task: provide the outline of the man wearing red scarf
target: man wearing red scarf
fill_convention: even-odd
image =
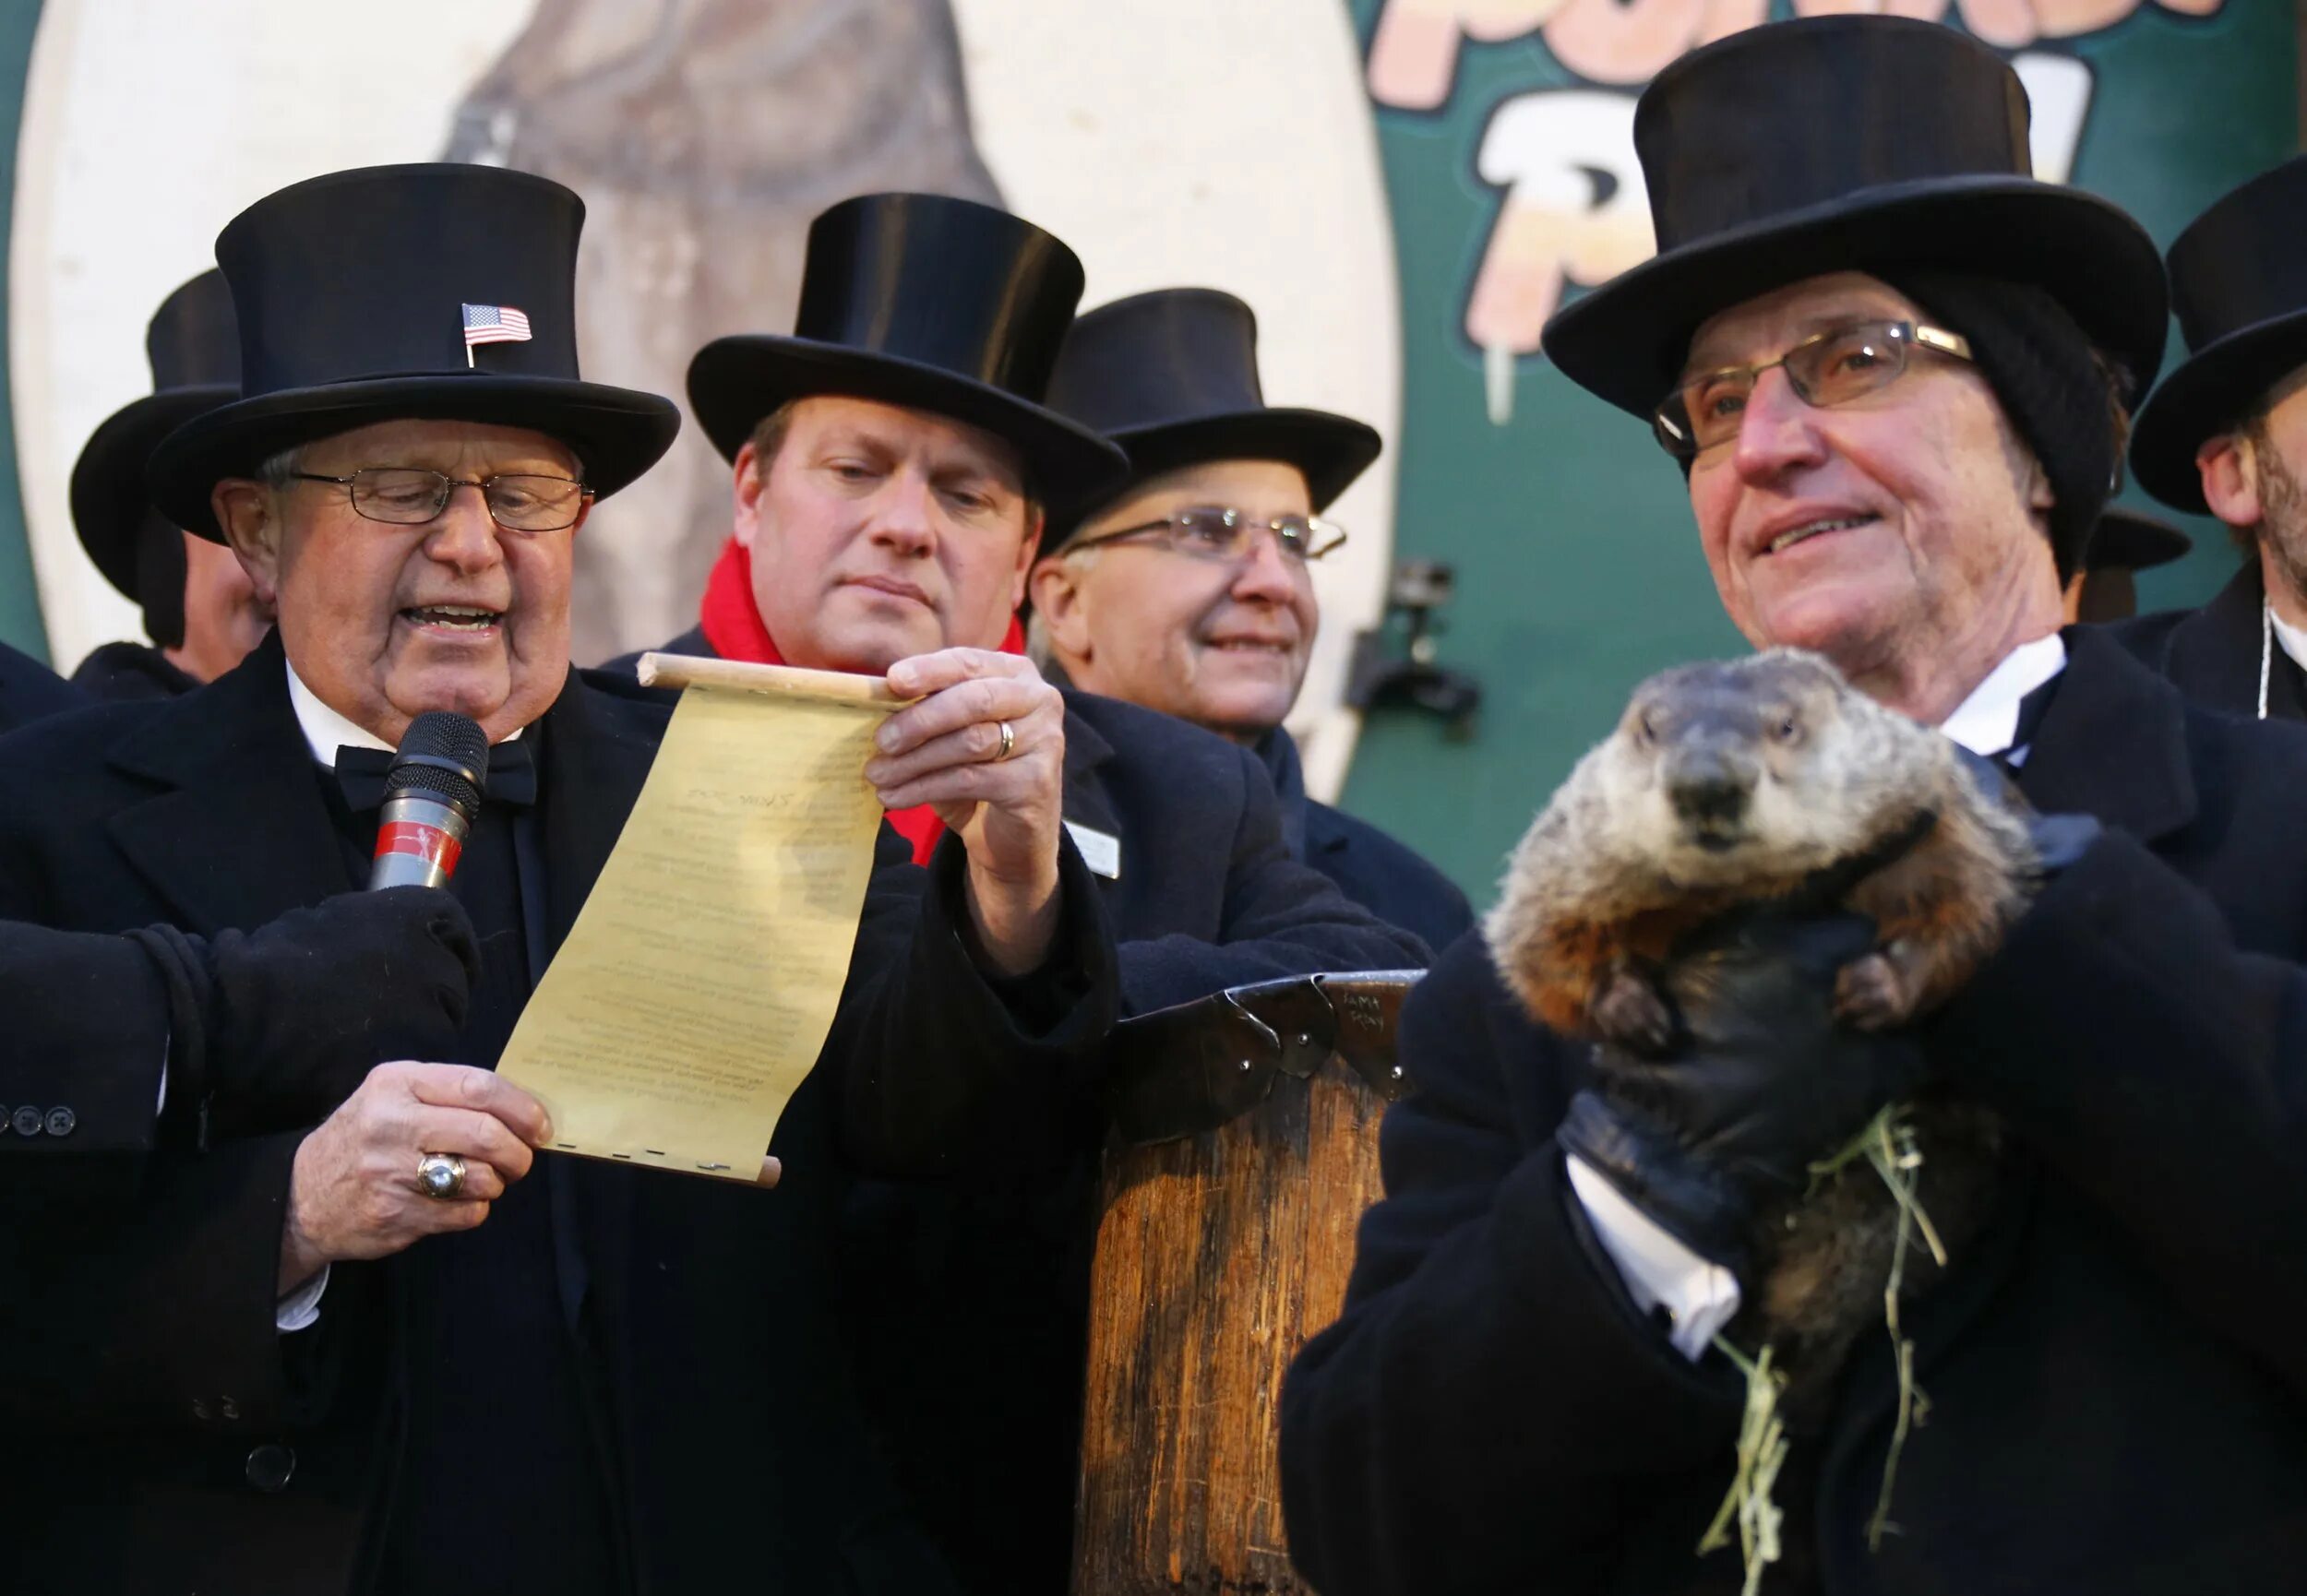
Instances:
[[[733,464],[733,532],[703,600],[699,625],[669,650],[872,673],[924,651],[982,649],[1010,671],[1030,672],[1016,615],[1047,516],[1110,497],[1127,470],[1118,448],[1044,404],[1049,375],[1083,286],[1081,264],[1060,241],[1012,216],[962,200],[891,194],[843,202],[812,225],[795,337],[747,335],[717,339],[691,363],[688,395],[700,425]],[[1068,1574],[1098,1113],[1085,1091],[1080,1114],[1043,1116],[1058,1134],[1037,1151],[1048,1174],[934,1190],[890,1188],[849,1214],[853,1360],[915,1505],[964,1590],[1063,1590]],[[1098,876],[1118,947],[1125,1009],[1142,1013],[1263,979],[1342,970],[1423,967],[1426,946],[1347,900],[1327,879],[1290,856],[1273,788],[1254,754],[1185,722],[1115,700],[1066,693],[1063,819],[1070,844]],[[892,785],[877,762],[867,770],[924,861],[938,847],[939,817],[905,809],[902,769]],[[956,750],[990,762],[1001,752],[991,744]],[[962,1166],[984,1166],[986,1151],[960,1149]]]

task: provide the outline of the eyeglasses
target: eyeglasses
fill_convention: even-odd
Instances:
[[[1079,550],[1125,539],[1150,538],[1178,553],[1213,561],[1235,562],[1248,557],[1258,531],[1271,530],[1282,553],[1304,563],[1321,559],[1347,540],[1345,530],[1323,519],[1292,514],[1261,520],[1236,509],[1211,506],[1184,509],[1161,518],[1075,542],[1070,547]]]
[[[1903,321],[1865,322],[1823,332],[1790,347],[1775,361],[1714,371],[1684,382],[1656,408],[1652,417],[1655,435],[1667,452],[1684,460],[1737,436],[1747,402],[1763,371],[1783,367],[1793,392],[1811,407],[1828,408],[1847,403],[1889,386],[1905,372],[1912,349],[1920,348],[1966,362],[1973,357],[1966,339],[1943,329]]]
[[[492,519],[509,530],[547,531],[572,527],[591,496],[583,482],[549,475],[505,474],[476,480],[453,479],[436,471],[416,468],[362,468],[344,477],[293,472],[293,480],[346,486],[353,509],[365,518],[393,525],[423,525],[443,513],[456,487],[472,486],[480,489]]]

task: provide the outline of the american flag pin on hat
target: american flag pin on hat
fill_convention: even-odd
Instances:
[[[484,304],[463,304],[461,307],[464,343],[469,369],[473,366],[473,351],[476,346],[486,343],[530,341],[532,336],[529,319],[523,312],[515,307]]]

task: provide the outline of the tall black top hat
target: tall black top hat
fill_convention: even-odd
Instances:
[[[2239,422],[2276,384],[2307,362],[2307,157],[2298,157],[2262,173],[2222,197],[2181,232],[2168,256],[2174,306],[2189,354],[2141,409],[2132,444],[2132,470],[2138,482],[2159,500],[2183,511],[2207,512],[2193,456],[2204,440]]]
[[[1544,351],[1572,379],[1622,409],[1646,415],[1678,380],[1694,331],[1712,315],[1818,274],[1899,267],[1971,272],[2045,289],[2144,391],[2159,362],[2165,332],[2165,287],[2154,243],[2133,218],[2102,198],[2031,177],[2027,101],[2015,73],[1985,46],[1942,25],[1883,17],[1830,17],[1762,25],[1692,53],[1660,73],[1638,101],[1634,135],[1649,193],[1659,253],[1559,312],[1544,330]]]
[[[221,274],[211,268],[177,288],[161,304],[148,327],[147,347],[155,392],[131,401],[99,424],[84,446],[70,475],[70,506],[78,536],[102,574],[122,594],[144,603],[149,596],[138,575],[148,540],[164,542],[179,590],[184,578],[181,543],[174,527],[151,508],[146,488],[145,465],[159,441],[178,426],[239,398],[239,351],[231,294]]]
[[[988,431],[1018,447],[1037,489],[1053,508],[1094,498],[1121,478],[1127,463],[1118,448],[1045,406],[1051,369],[1083,287],[1083,270],[1072,251],[1051,234],[999,209],[948,197],[879,193],[843,201],[818,216],[810,226],[795,335],[735,334],[707,344],[690,363],[687,388],[696,416],[723,457],[734,458],[758,423],[789,400],[815,395],[846,395],[933,411]]]
[[[1376,430],[1357,420],[1311,410],[1266,406],[1256,362],[1256,320],[1248,304],[1213,289],[1181,288],[1145,292],[1086,312],[1075,321],[1064,342],[1049,387],[1049,404],[1128,450],[1131,483],[1187,464],[1220,459],[1273,459],[1295,466],[1305,475],[1313,508],[1325,507],[1378,457],[1382,445]],[[1055,547],[1079,527],[1080,516],[1051,523],[1044,547]]]
[[[2173,562],[2190,552],[2193,541],[2181,530],[2154,516],[2112,506],[2101,512],[2087,543],[2084,566],[2086,570],[2144,570]]]
[[[238,313],[244,398],[179,427],[158,447],[148,472],[154,502],[179,525],[210,538],[221,537],[209,507],[211,488],[221,478],[248,474],[279,450],[379,422],[402,419],[454,420],[532,429],[559,440],[578,455],[587,485],[603,497],[628,484],[663,454],[678,429],[678,409],[663,397],[581,381],[579,375],[574,313],[575,265],[584,206],[567,187],[530,174],[475,165],[428,164],[371,168],[329,174],[281,189],[245,209],[220,233],[215,250]]]

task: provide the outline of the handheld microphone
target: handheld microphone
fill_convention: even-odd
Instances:
[[[443,888],[453,875],[471,826],[479,813],[488,764],[488,744],[476,721],[450,711],[427,711],[412,720],[386,774],[386,791],[368,887],[373,890],[406,886]]]

